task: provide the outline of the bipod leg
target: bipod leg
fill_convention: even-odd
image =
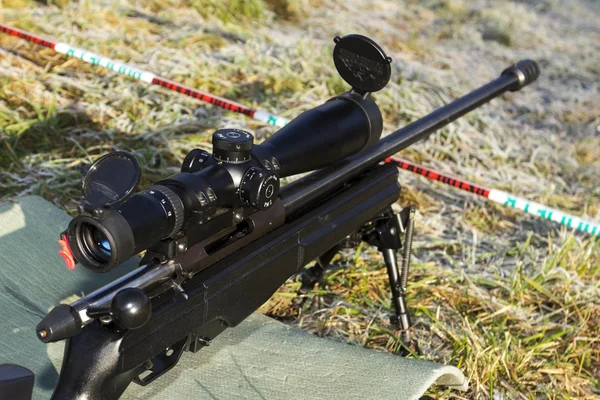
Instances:
[[[410,333],[411,321],[408,309],[406,303],[405,292],[401,286],[400,281],[400,275],[397,261],[396,252],[394,249],[380,249],[383,255],[387,270],[392,294],[392,301],[395,311],[395,315],[390,316],[390,322],[401,330],[400,334],[403,342],[406,346],[410,344]]]
[[[295,305],[301,307],[306,300],[306,294],[313,290],[315,285],[323,278],[324,273],[339,250],[339,245],[337,245],[318,257],[314,265],[305,269],[299,274],[300,276],[301,286],[297,293],[300,300],[301,301]]]
[[[414,228],[415,207],[408,207],[396,214],[390,209],[383,213],[381,217],[374,221],[374,229],[365,235],[365,241],[370,244],[376,246],[383,256],[386,266],[392,294],[392,302],[395,314],[390,317],[390,322],[401,330],[400,337],[406,349],[410,351],[413,347],[410,335],[410,329],[412,325],[409,311],[406,302],[406,291],[411,254],[411,250]],[[401,269],[398,264],[397,251],[403,249]],[[414,348],[418,351],[415,343]],[[402,233],[404,237],[401,239]]]

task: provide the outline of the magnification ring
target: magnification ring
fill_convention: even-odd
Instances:
[[[167,237],[170,237],[180,231],[183,225],[184,219],[184,206],[180,197],[170,189],[168,187],[161,185],[154,185],[146,190],[147,193],[158,199],[164,210],[170,225],[173,227],[170,233]]]

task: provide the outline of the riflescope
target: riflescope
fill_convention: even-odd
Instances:
[[[330,166],[375,144],[380,138],[383,126],[381,112],[369,94],[383,88],[389,80],[391,60],[375,42],[359,34],[335,38],[334,61],[340,75],[352,86],[352,90],[303,113],[258,146],[254,145],[251,133],[237,129],[221,129],[214,132],[212,139],[212,154],[200,149],[189,151],[178,173],[134,195],[140,178],[140,167],[133,156],[125,152],[110,153],[100,158],[91,166],[83,180],[84,201],[79,208],[79,215],[72,220],[66,232],[62,236],[75,261],[96,272],[105,272],[119,265],[135,254],[148,250],[147,257],[166,260],[219,230],[242,224],[247,216],[272,206],[278,197],[281,178]]]

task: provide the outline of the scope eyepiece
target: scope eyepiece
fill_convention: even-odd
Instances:
[[[80,206],[80,215],[72,220],[67,230],[67,236],[74,258],[84,266],[96,272],[106,272],[119,265],[132,256],[146,249],[162,239],[170,237],[180,231],[184,221],[184,208],[182,200],[174,191],[164,185],[155,185],[133,196],[125,202],[113,208],[105,207],[90,210]]]
[[[130,257],[135,246],[134,236],[129,225],[119,212],[113,209],[106,208],[98,210],[92,215],[81,215],[73,219],[69,225],[66,233],[74,258],[81,264],[95,272],[106,272],[119,265]]]
[[[109,262],[112,256],[112,248],[107,235],[102,228],[98,227],[93,224],[81,224],[80,228],[82,231],[83,240],[87,254],[91,257],[100,262],[105,263]]]

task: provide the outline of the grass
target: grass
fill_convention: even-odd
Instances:
[[[600,272],[600,242],[582,243],[570,235],[561,249],[535,266],[517,262],[514,272],[507,276],[496,274],[487,278],[441,270],[435,263],[415,264],[412,271],[410,304],[416,305],[414,312],[417,321],[414,332],[425,358],[449,363],[468,370],[473,397],[493,397],[495,393],[504,393],[511,398],[555,398],[558,393],[580,399],[592,396],[592,389],[598,385],[600,342],[596,334],[600,326],[600,306],[588,304],[596,301],[600,283],[585,285],[586,280],[595,280]],[[387,294],[389,289],[386,274],[381,261],[371,255],[370,262],[357,264],[353,272],[339,270],[331,274],[298,314],[290,313],[288,293],[294,293],[297,285],[291,284],[272,300],[271,312],[281,318],[290,319],[303,328],[320,336],[332,336],[358,344],[397,353],[402,345],[385,315],[392,310]],[[518,258],[534,250],[529,241],[513,250]],[[351,254],[341,258],[340,263],[354,264]],[[430,392],[432,396],[444,397],[453,394],[449,391],[444,393]],[[498,267],[491,262],[488,268],[492,271]]]
[[[597,3],[583,1],[471,2],[454,0],[426,2],[309,0],[295,2],[280,0],[220,1],[151,0],[129,7],[112,0],[90,2],[2,0],[0,21],[122,60],[171,79],[290,118],[347,89],[330,62],[331,40],[336,34],[363,33],[379,41],[393,59],[393,81],[375,97],[384,114],[387,132],[403,125],[496,76],[508,64],[523,58],[536,58],[544,69],[540,81],[520,93],[511,93],[470,114],[412,147],[401,156],[449,173],[600,221],[600,154],[598,105],[600,37],[597,21]],[[409,285],[409,299],[422,358],[459,366],[471,380],[471,389],[461,397],[472,399],[596,399],[600,392],[600,241],[584,235],[567,232],[548,222],[483,202],[470,195],[401,171],[404,190],[399,205],[418,204],[414,262]],[[274,133],[274,128],[97,68],[7,36],[0,36],[0,200],[34,193],[73,213],[80,196],[78,168],[109,151],[128,150],[135,154],[143,168],[143,186],[176,171],[187,151],[195,147],[209,149],[210,134],[217,128],[233,126],[253,131],[259,139]],[[364,246],[336,257],[334,269],[299,308],[291,306],[299,284],[291,279],[261,310],[314,334],[388,352],[400,352],[398,334],[386,319],[391,310],[387,277],[382,259],[374,249]],[[440,399],[458,395],[433,388],[427,395]]]

